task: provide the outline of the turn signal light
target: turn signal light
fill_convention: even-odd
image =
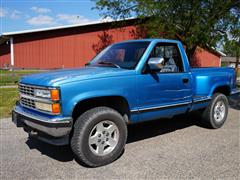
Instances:
[[[61,109],[60,108],[60,104],[59,103],[55,103],[53,104],[52,105],[52,113],[56,114],[60,114]]]
[[[59,94],[59,90],[57,89],[52,89],[51,92],[51,99],[54,101],[58,101],[60,98]]]

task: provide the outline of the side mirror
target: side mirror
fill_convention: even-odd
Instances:
[[[148,62],[148,66],[149,66],[151,70],[161,70],[163,68],[164,64],[164,58],[154,57],[153,57],[149,59]]]

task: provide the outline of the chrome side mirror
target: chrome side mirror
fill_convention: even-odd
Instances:
[[[164,64],[164,58],[160,57],[162,58],[157,57],[153,57],[148,60],[148,64],[151,70],[161,70],[163,68]]]

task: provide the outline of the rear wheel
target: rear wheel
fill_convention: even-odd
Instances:
[[[125,122],[120,114],[116,111],[110,108],[106,107],[99,107],[88,110],[80,116],[75,123],[73,135],[71,141],[71,146],[73,151],[79,160],[86,165],[91,167],[95,167],[105,165],[110,163],[117,159],[121,154],[124,148],[126,142],[127,136],[127,127]]]
[[[211,128],[212,128],[216,129],[221,127],[223,125],[227,118],[228,112],[228,102],[227,97],[223,94],[219,93],[215,93],[217,94],[214,94],[210,103],[209,104],[203,112],[203,114],[202,119],[204,124]]]

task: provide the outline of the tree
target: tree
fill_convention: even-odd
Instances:
[[[236,61],[235,66],[236,75],[238,75],[238,69],[240,54],[240,22],[239,22],[240,20],[237,20],[239,21],[235,24],[236,28],[231,28],[231,32],[230,30],[228,36],[225,36],[225,43],[223,47],[224,47],[224,52],[229,56],[231,56],[236,57]]]
[[[106,31],[102,31],[104,32],[100,35],[98,35],[99,41],[95,44],[92,45],[92,47],[96,54],[100,53],[102,50],[106,48],[106,47],[114,42],[113,40],[113,36],[107,33],[109,32]]]
[[[224,46],[224,52],[229,56],[236,57],[235,70],[237,75],[238,73],[239,58],[240,56],[240,38],[239,40],[233,39],[228,41],[227,41]]]
[[[206,47],[216,47],[218,42],[226,38],[227,32],[237,30],[235,29],[240,29],[240,0],[164,0],[94,0],[96,3],[96,9],[100,10],[102,17],[110,17],[114,19],[125,19],[131,17],[135,17],[139,19],[139,25],[143,25],[147,32],[146,33],[147,37],[156,37],[180,39],[185,46],[186,44],[186,51],[189,58],[191,59],[197,47],[197,46]]]

